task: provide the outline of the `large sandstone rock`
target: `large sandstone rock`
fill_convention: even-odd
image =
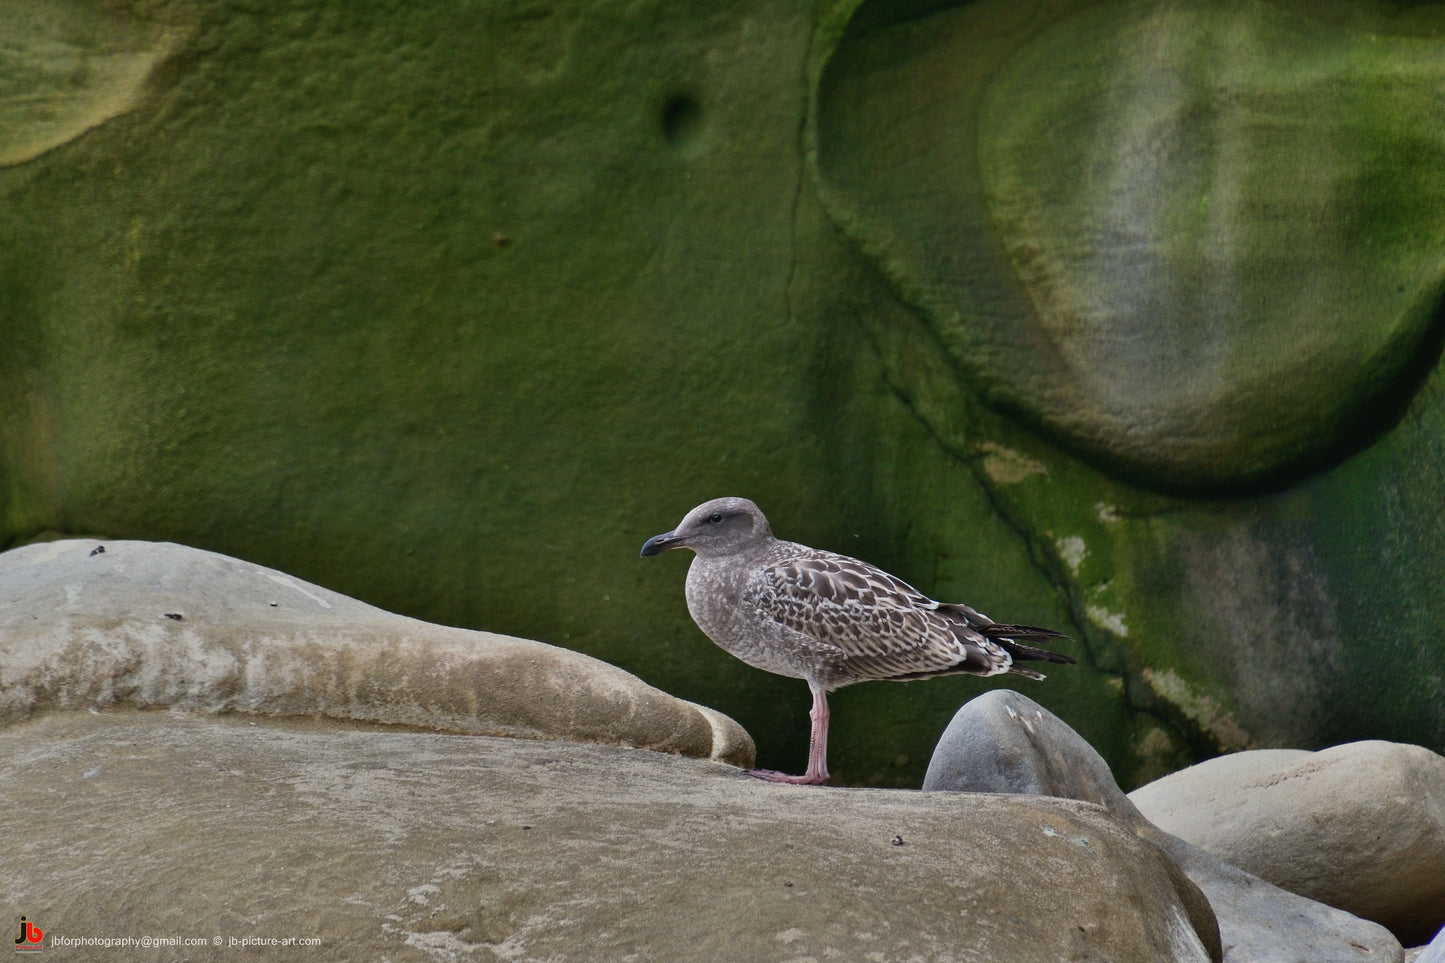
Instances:
[[[736,722],[716,711],[672,697],[613,666],[574,652],[523,639],[440,626],[398,616],[270,569],[225,556],[172,544],[126,541],[70,540],[38,544],[0,554],[0,725],[43,711],[117,706],[322,717],[480,734],[580,740],[661,750],[752,765],[753,741]]]
[[[1072,960],[1111,963],[1208,960],[1212,916],[1191,885],[1164,856],[1094,805],[1058,799],[784,787],[761,783],[718,763],[601,746],[394,731],[360,731],[331,723],[188,715],[176,712],[52,713],[0,729],[0,810],[6,813],[7,850],[0,867],[0,899],[56,937],[175,936],[208,941],[261,937],[320,938],[307,959],[531,960],[910,959],[990,963]],[[162,948],[147,959],[201,958],[212,951]]]
[[[1425,942],[1445,924],[1445,758],[1422,747],[1366,740],[1310,753],[1259,751],[1218,757],[1134,790],[1129,796],[1145,816],[1159,827],[1277,885],[1388,926],[1406,943]]]
[[[1117,785],[1102,757],[1069,726],[1028,698],[1008,690],[995,690],[961,707],[940,740],[923,786],[927,790],[1036,794],[1085,800],[1102,805],[1142,838],[1159,845],[1205,893],[1218,919],[1225,960],[1235,963],[1357,963],[1401,960],[1401,946],[1383,927],[1280,888],[1152,825]]]

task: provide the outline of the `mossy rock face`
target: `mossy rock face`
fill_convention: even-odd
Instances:
[[[1096,44],[1116,25],[1177,50],[1239,24],[1273,38],[1314,37],[1311,59],[1271,75],[1291,79],[1355,56],[1377,87],[1386,58],[1410,79],[1428,75],[1432,14],[1344,4],[1327,19],[1234,4],[1215,22],[1188,4],[1168,31],[1132,5],[1057,3],[916,8],[812,2],[358,4],[343,0],[36,0],[29,26],[95,68],[64,76],[82,101],[110,63],[136,66],[117,111],[83,109],[58,143],[38,124],[5,132],[30,153],[0,171],[0,536],[9,545],[49,531],[176,541],[257,562],[406,615],[547,641],[605,659],[676,695],[724,710],[755,735],[763,767],[800,770],[806,751],[806,688],[747,668],[706,642],[685,613],[682,558],[637,559],[639,545],[707,497],[737,493],[757,500],[780,535],[874,561],[938,598],[964,600],[995,617],[1069,631],[1080,666],[1060,666],[1028,693],[1090,739],[1128,786],[1218,747],[1358,738],[1445,740],[1437,682],[1444,539],[1421,520],[1439,500],[1441,398],[1429,353],[1400,375],[1395,353],[1422,336],[1410,292],[1427,301],[1436,167],[1401,154],[1383,174],[1416,192],[1397,222],[1389,191],[1351,193],[1403,233],[1370,232],[1380,256],[1336,239],[1334,281],[1346,294],[1369,270],[1400,285],[1337,337],[1384,361],[1373,401],[1356,370],[1339,374],[1350,398],[1280,412],[1281,428],[1215,473],[1225,486],[1365,450],[1274,495],[1185,498],[1148,491],[1178,481],[1161,459],[1136,464],[1087,440],[1106,410],[1047,340],[1072,338],[1079,365],[1111,365],[1102,314],[1073,329],[1036,309],[1019,257],[1035,237],[1086,254],[1101,223],[1048,153],[1075,165],[1089,144],[1059,132],[1031,160],[1023,144],[1049,118],[1091,105],[1091,124],[1139,133],[1085,92],[1030,91],[1025,64],[1078,30]],[[959,704],[993,682],[965,678],[851,687],[835,694],[830,765],[840,783],[917,785],[934,742]],[[1151,210],[1152,269],[1176,270],[1213,250],[1181,198],[1201,183],[1173,171]],[[1192,352],[1175,328],[1138,349],[1154,368],[1127,392],[1173,412],[1167,362]],[[1353,118],[1340,156],[1359,164],[1400,144],[1389,118]],[[1054,251],[1075,269],[1050,296],[1102,312],[1103,269]],[[1279,328],[1247,318],[1225,332],[1245,345],[1288,342],[1298,311]],[[0,57],[6,90],[38,91],[58,75]],[[1407,414],[1381,438],[1338,431],[1393,407]],[[1267,162],[1237,158],[1242,185],[1278,186]],[[1094,91],[1135,88],[1106,70]],[[1277,379],[1284,401],[1303,399],[1294,377]],[[1419,143],[1435,145],[1434,118],[1422,119]],[[1178,110],[1146,129],[1178,132]],[[1074,397],[1079,421],[1054,417]]]
[[[1248,0],[1228,3],[1116,3],[959,5],[913,20],[888,23],[860,8],[823,70],[818,92],[817,174],[836,217],[928,320],[971,389],[1122,477],[1154,487],[1212,493],[1302,474],[1358,448],[1419,384],[1419,358],[1435,332],[1445,264],[1445,118],[1438,106],[1445,75],[1440,36],[1396,35]],[[913,91],[916,109],[898,111],[899,87]]]
[[[735,493],[755,498],[785,535],[877,560],[925,587],[1022,620],[1066,627],[1067,614],[1019,535],[994,518],[972,472],[940,450],[887,384],[863,331],[834,324],[834,297],[870,297],[869,274],[832,235],[807,180],[802,143],[815,12],[811,3],[354,4],[351,0],[144,0],[106,5],[38,1],[36,28],[50,42],[98,49],[118,16],[139,45],[168,40],[123,111],[0,175],[0,525],[6,545],[51,531],[175,541],[255,561],[413,617],[539,639],[605,659],[674,694],[729,711],[762,739],[760,765],[800,770],[807,747],[807,688],[748,668],[709,644],[686,615],[682,558],[639,560],[638,547],[704,498]],[[987,683],[966,679],[840,693],[832,765],[840,783],[918,784],[934,740],[958,705]],[[1052,678],[1044,698],[1129,770],[1133,721],[1117,685],[1084,670]],[[46,82],[23,63],[0,61],[12,90]],[[979,556],[964,547],[980,531],[996,544]]]
[[[1445,17],[1397,5],[1059,3],[847,5],[838,10],[816,65],[815,174],[827,213],[910,311],[860,311],[894,386],[947,452],[974,467],[996,513],[1033,539],[1034,558],[1060,589],[1095,664],[1117,671],[1131,705],[1177,725],[1201,753],[1264,745],[1321,745],[1361,735],[1445,745],[1439,670],[1445,614],[1428,584],[1445,578],[1445,543],[1430,504],[1445,499],[1436,429],[1442,416],[1439,289],[1445,236],[1438,99],[1445,86]],[[1139,727],[1135,750],[1169,747],[1168,728]]]
[[[142,99],[146,80],[172,53],[181,40],[176,23],[154,4],[134,4],[131,9],[77,0],[52,0],[37,3],[26,0],[0,0],[0,21],[6,25],[6,44],[0,52],[0,167],[24,163],[135,107]]]

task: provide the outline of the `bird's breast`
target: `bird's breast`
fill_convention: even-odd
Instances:
[[[686,585],[686,598],[690,614],[698,626],[716,645],[747,664],[772,673],[795,678],[814,678],[818,673],[819,654],[809,641],[745,601],[746,575],[739,577],[740,567],[708,564],[710,560],[699,557],[692,563]]]

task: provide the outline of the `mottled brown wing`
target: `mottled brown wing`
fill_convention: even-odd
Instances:
[[[841,673],[858,679],[918,679],[941,674],[961,673],[991,674],[1007,671],[1011,659],[1002,649],[967,624],[964,619],[941,612],[939,604],[897,578],[869,564],[845,556],[789,545],[790,550],[754,573],[744,591],[742,603],[784,625],[839,651]]]

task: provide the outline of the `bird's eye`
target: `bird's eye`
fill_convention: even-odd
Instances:
[[[721,522],[723,518],[722,514],[716,512],[708,517],[708,522],[712,524],[716,524]]]

